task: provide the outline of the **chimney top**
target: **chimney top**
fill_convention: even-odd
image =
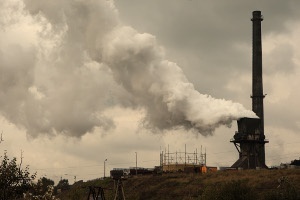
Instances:
[[[252,13],[253,15],[253,19],[252,17],[251,21],[257,21],[255,20],[263,21],[263,16],[261,15],[261,11],[253,11]]]

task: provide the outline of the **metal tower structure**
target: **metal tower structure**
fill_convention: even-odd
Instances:
[[[114,181],[117,182],[116,187],[116,191],[115,195],[114,200],[125,200],[124,188],[123,187],[122,178],[119,179]]]
[[[87,199],[88,200],[92,199],[93,200],[105,200],[104,191],[102,187],[96,186],[88,186],[89,190],[89,193]]]
[[[265,161],[265,144],[269,141],[265,140],[264,129],[264,115],[263,100],[265,96],[263,93],[262,68],[262,50],[261,27],[261,21],[263,21],[263,16],[261,15],[261,11],[253,11],[253,18],[250,20],[253,22],[252,31],[253,29],[252,36],[253,39],[252,44],[253,47],[252,52],[252,109],[256,114],[259,118],[242,118],[238,120],[238,131],[234,134],[234,139],[230,141],[233,142],[239,153],[239,159],[231,166],[234,168],[252,169],[259,168],[267,168]]]

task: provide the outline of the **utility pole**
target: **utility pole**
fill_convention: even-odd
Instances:
[[[3,131],[1,132],[0,143],[4,141],[3,138],[2,134],[3,136]]]
[[[136,176],[137,174],[137,152],[135,152],[136,156]]]
[[[105,168],[105,164],[107,160],[106,158],[104,161],[104,179],[105,177],[105,173],[106,169]]]
[[[19,172],[21,173],[21,169],[22,163],[24,157],[23,156],[23,150],[21,150],[21,156],[19,168]]]
[[[185,167],[186,165],[186,153],[187,155],[186,150],[186,143],[185,146]]]

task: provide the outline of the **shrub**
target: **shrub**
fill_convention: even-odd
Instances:
[[[203,200],[209,200],[213,199],[220,200],[251,200],[256,199],[256,196],[252,189],[248,186],[247,182],[245,181],[237,180],[239,181],[233,181],[220,183],[206,187],[203,192],[200,199]]]
[[[289,200],[293,200],[300,199],[300,196],[298,191],[292,183],[285,177],[281,177],[279,180],[280,183],[278,187],[265,195],[264,199],[269,200],[282,200],[280,199]]]
[[[44,194],[36,195],[32,195],[34,194],[27,192],[28,193],[24,193],[24,200],[60,200],[54,196],[53,197],[54,187],[53,185],[49,185],[48,184],[47,189]]]

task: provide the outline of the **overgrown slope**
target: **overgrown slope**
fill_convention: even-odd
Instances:
[[[220,171],[215,173],[201,174],[190,174],[180,173],[164,174],[160,176],[154,176],[150,175],[146,176],[131,177],[123,181],[124,192],[127,200],[145,200],[149,199],[153,200],[184,199],[200,199],[204,200],[209,199],[275,199],[300,199],[300,169],[291,169],[289,170],[262,170],[228,171]],[[87,199],[89,192],[88,186],[100,186],[104,188],[105,198],[109,200],[114,198],[115,193],[113,180],[109,178],[102,180],[95,180],[73,185],[70,190],[64,192],[58,196],[63,200]]]

